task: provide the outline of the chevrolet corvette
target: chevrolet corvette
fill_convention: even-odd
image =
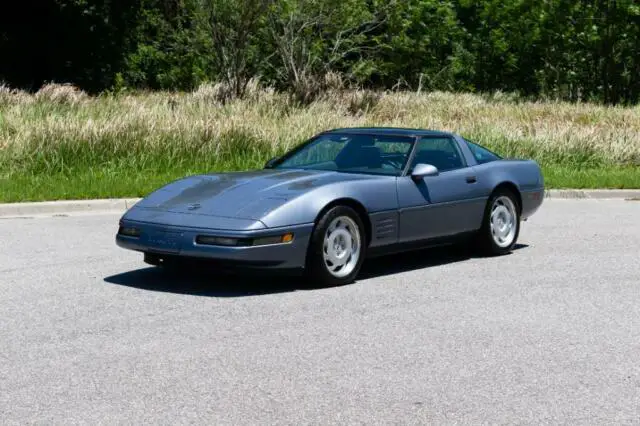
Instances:
[[[135,204],[120,219],[115,242],[121,247],[143,253],[145,263],[158,266],[179,265],[181,260],[201,259],[221,268],[286,271],[298,271],[320,285],[333,286],[353,282],[357,277],[364,260],[370,257],[465,240],[489,256],[511,252],[518,239],[521,224],[538,210],[544,200],[544,179],[539,165],[531,159],[507,159],[455,133],[440,131],[380,127],[335,129],[320,133],[281,156],[271,159],[261,170],[204,174],[182,178],[156,190]]]

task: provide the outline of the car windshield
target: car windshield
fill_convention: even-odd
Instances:
[[[321,135],[303,147],[293,151],[275,164],[274,169],[305,169],[326,170],[353,173],[360,173],[399,176],[404,169],[415,140],[411,137],[359,134],[332,134]]]

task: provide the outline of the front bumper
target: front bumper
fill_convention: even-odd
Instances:
[[[222,230],[203,228],[195,228],[133,221],[122,219],[120,225],[125,228],[134,228],[139,230],[139,236],[133,237],[120,234],[116,234],[116,244],[123,248],[153,255],[165,256],[175,259],[208,259],[213,260],[222,265],[242,268],[293,269],[304,268],[308,244],[313,228],[313,224],[297,225],[285,228],[276,228],[246,231]],[[270,237],[290,232],[294,234],[293,242],[253,246],[219,246],[200,244],[196,243],[196,236],[203,235],[240,239]]]

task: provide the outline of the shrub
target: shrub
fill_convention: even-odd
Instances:
[[[71,84],[66,83],[64,84],[50,83],[41,87],[35,95],[36,100],[40,101],[44,101],[55,104],[75,105],[88,98],[87,97],[86,93]]]

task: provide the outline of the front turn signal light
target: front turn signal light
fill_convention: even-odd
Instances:
[[[293,235],[292,233],[288,233],[282,236],[282,243],[288,243],[293,241]]]

